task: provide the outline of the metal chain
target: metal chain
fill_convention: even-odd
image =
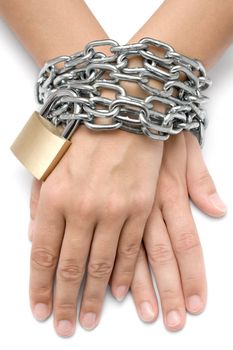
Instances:
[[[152,38],[144,37],[137,43],[122,45],[111,39],[95,40],[88,43],[83,50],[68,56],[59,56],[46,62],[40,72],[36,86],[36,96],[39,104],[43,104],[40,114],[52,122],[56,126],[60,125],[64,127],[62,135],[68,139],[82,122],[91,130],[104,130],[121,129],[127,131],[146,135],[154,140],[167,140],[169,136],[177,134],[183,130],[191,131],[197,138],[201,146],[203,146],[204,136],[204,130],[207,126],[207,115],[202,106],[209,98],[201,93],[213,83],[207,76],[203,65],[198,59],[192,59],[177,52],[168,44]],[[148,95],[145,99],[128,95],[126,90],[118,84],[122,80],[129,81],[136,84]],[[129,56],[141,56],[142,66],[132,68],[128,67]],[[107,56],[103,52],[95,51],[96,46],[110,45],[111,56]],[[116,94],[114,100],[101,96],[102,88],[111,90]],[[149,50],[150,45],[164,50],[163,57],[156,55]],[[154,108],[156,101],[167,106],[165,114],[160,112]],[[163,88],[159,89],[152,87],[149,83],[150,79],[162,82]],[[100,124],[94,123],[98,117],[110,119],[111,123],[107,124]],[[104,109],[97,109],[95,105],[103,105]],[[185,74],[185,81],[180,78],[181,73]],[[100,78],[107,73],[109,79]],[[174,91],[178,92],[177,97],[173,96]]]

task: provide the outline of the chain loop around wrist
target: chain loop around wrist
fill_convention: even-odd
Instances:
[[[204,130],[207,125],[207,115],[202,106],[209,98],[202,93],[213,83],[207,76],[206,71],[200,60],[191,58],[176,52],[173,47],[164,42],[149,37],[145,37],[134,44],[120,45],[114,40],[108,39],[91,41],[80,51],[71,55],[59,56],[46,62],[40,72],[36,86],[36,96],[39,104],[43,105],[40,111],[41,115],[45,117],[56,126],[60,125],[64,127],[63,136],[69,138],[81,123],[93,130],[109,130],[118,128],[127,131],[146,135],[155,140],[167,140],[169,136],[177,134],[183,130],[191,131],[197,138],[202,147],[204,139]],[[119,84],[122,80],[136,83],[148,97],[140,98],[128,95],[126,90]],[[127,66],[131,55],[141,57],[142,66],[131,68]],[[95,49],[99,46],[110,45],[111,57]],[[114,91],[115,99],[109,99],[101,95],[101,89]],[[159,81],[164,86],[160,89],[150,86],[150,79]],[[150,46],[164,51],[163,56],[154,54],[149,50]],[[154,107],[158,102],[163,104],[167,107],[165,113],[161,112]],[[107,124],[96,123],[97,118],[104,118],[109,119]],[[97,109],[97,105],[103,105],[103,109]],[[181,74],[185,75],[185,80],[181,78]]]

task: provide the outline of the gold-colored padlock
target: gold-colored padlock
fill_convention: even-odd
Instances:
[[[56,127],[48,120],[35,111],[21,131],[13,143],[10,148],[19,161],[38,179],[44,181],[54,168],[67,150],[71,144],[71,141],[61,136],[60,130]]]

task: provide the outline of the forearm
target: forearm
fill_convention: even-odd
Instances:
[[[169,44],[178,52],[187,56],[200,59],[207,69],[214,65],[221,55],[233,41],[233,0],[227,0],[223,1],[215,0],[165,0],[159,8],[136,33],[129,41],[129,43],[137,42],[140,39],[147,36],[161,40]],[[132,56],[131,63],[132,66],[139,66],[141,58],[137,56]],[[149,50],[155,54],[163,56],[163,50],[151,46]],[[150,85],[155,87],[162,88],[162,83],[153,79]],[[137,86],[135,90],[135,95],[141,95],[141,89]],[[180,79],[185,79],[185,75],[181,73]],[[130,83],[124,82],[126,89]],[[177,94],[175,88],[173,95]],[[162,111],[164,107],[161,105]]]
[[[43,65],[45,61],[59,55],[68,55],[83,49],[87,42],[96,39],[104,39],[108,37],[104,30],[98,22],[83,0],[79,0],[75,1],[71,0],[26,0],[0,0],[1,14],[19,38],[39,66]],[[107,48],[103,46],[103,51]]]
[[[58,55],[71,53],[82,49],[88,41],[107,38],[107,34],[98,22],[84,1],[59,0],[59,7],[56,0],[27,1],[21,0],[0,0],[1,12],[3,16],[13,29],[36,61],[40,66],[48,59]],[[219,56],[229,45],[233,39],[233,0],[222,1],[216,0],[166,0],[160,7],[148,20],[138,32],[128,42],[135,42],[145,36],[151,36],[167,42],[180,52],[200,59],[209,67],[216,61]]]
[[[134,42],[145,36],[151,36],[166,42],[175,48],[179,52],[188,56],[198,58],[209,68],[213,65],[226,48],[229,46],[233,39],[233,0],[227,0],[223,1],[215,0],[165,0],[158,10],[154,13],[137,33],[131,38],[129,42]]]
[[[0,0],[1,10],[2,15],[16,33],[40,67],[47,60],[59,55],[65,55],[82,50],[88,41],[108,38],[108,36],[84,1],[60,0],[43,0],[39,1],[33,0],[10,0],[6,1]],[[220,1],[216,0],[166,0],[158,9],[129,41],[129,43],[136,42],[143,37],[147,36],[162,40],[173,46],[175,50],[183,54],[200,59],[207,68],[211,67],[233,40],[233,0]],[[134,95],[142,97],[147,95],[137,84],[121,80],[120,85],[134,93]],[[130,67],[141,65],[141,56],[132,56],[129,61]],[[107,54],[111,54],[108,46],[104,46],[99,49]],[[160,82],[152,79],[151,86],[161,86]],[[160,50],[150,46],[150,51],[159,54]]]
[[[98,22],[84,1],[60,0],[43,0],[39,1],[33,0],[0,0],[1,13],[36,61],[40,66],[48,59],[58,55],[71,53],[81,50],[88,41],[107,38],[107,34]],[[220,1],[216,0],[166,0],[135,35],[128,42],[135,42],[145,36],[151,36],[167,42],[174,47],[177,51],[190,56],[199,58],[206,66],[210,67],[230,44],[233,39],[233,0]]]

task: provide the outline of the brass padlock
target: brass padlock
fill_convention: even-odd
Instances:
[[[39,180],[45,180],[57,164],[72,143],[66,138],[61,136],[60,130],[56,127],[48,120],[35,111],[30,118],[11,146],[10,149],[21,163]]]

